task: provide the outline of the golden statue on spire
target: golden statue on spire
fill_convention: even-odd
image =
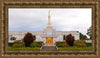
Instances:
[[[49,11],[49,16],[50,14],[50,9]]]
[[[50,11],[49,9],[48,16],[48,26],[51,26],[50,17]]]

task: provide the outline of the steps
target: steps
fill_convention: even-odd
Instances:
[[[42,45],[41,50],[57,50],[57,47],[55,46],[43,46]]]

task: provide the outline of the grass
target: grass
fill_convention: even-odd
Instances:
[[[40,47],[33,47],[35,48],[27,47],[17,48],[13,48],[9,46],[8,49],[11,50],[40,50]]]
[[[58,47],[58,50],[91,50],[93,48],[91,46],[87,47],[82,47],[84,48],[80,47],[81,48],[77,47],[73,46],[75,47]],[[17,48],[13,48],[9,46],[8,49],[11,50],[40,50],[40,47],[33,47],[35,48],[27,47]]]
[[[92,48],[92,44],[90,43],[86,43],[86,46],[88,47],[74,47],[76,46],[70,47],[58,47],[58,50],[91,50]],[[14,48],[10,47],[14,44],[10,43],[12,44],[9,44],[8,49],[11,50],[40,50],[40,47],[33,47],[35,48],[27,47],[18,48]]]
[[[78,47],[72,46],[74,47],[65,47],[61,48],[63,47],[58,47],[58,50],[91,50],[93,48],[91,46],[87,47]]]

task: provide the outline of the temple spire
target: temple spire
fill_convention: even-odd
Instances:
[[[50,11],[49,9],[48,16],[48,26],[51,26],[50,17]]]
[[[52,32],[57,30],[55,29],[53,29],[52,25],[51,27],[50,16],[50,9],[48,12],[48,26],[42,31]]]

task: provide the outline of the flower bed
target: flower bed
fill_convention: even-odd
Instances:
[[[40,47],[45,43],[41,42],[34,42],[30,45],[33,49],[33,47]]]
[[[65,42],[56,42],[56,45],[59,47],[68,47],[68,44]]]

